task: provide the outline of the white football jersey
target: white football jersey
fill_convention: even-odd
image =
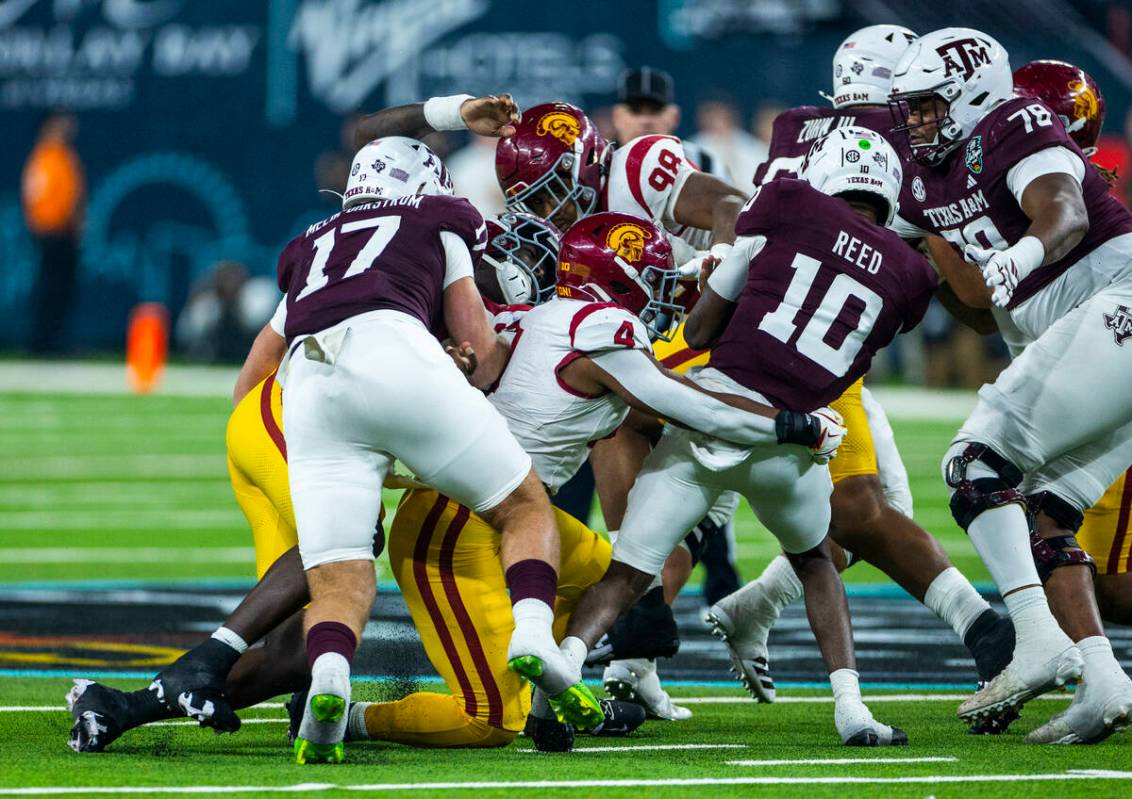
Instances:
[[[614,433],[628,413],[628,407],[613,392],[594,397],[577,393],[559,378],[559,371],[584,354],[627,348],[652,351],[646,330],[638,317],[618,305],[556,298],[527,312],[519,320],[510,361],[495,391],[488,397],[505,419],[520,445],[532,458],[534,471],[553,493],[571,478],[588,456],[589,445]]]
[[[675,220],[673,214],[678,196],[689,176],[698,170],[687,158],[683,142],[675,136],[647,135],[635,139],[616,149],[613,154],[606,186],[606,210],[633,214],[647,218],[664,228],[671,236],[680,238],[698,250],[708,249],[711,244],[711,231],[681,226]]]

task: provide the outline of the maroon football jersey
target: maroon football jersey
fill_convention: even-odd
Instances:
[[[766,396],[776,407],[808,412],[830,403],[869,370],[873,356],[899,333],[912,329],[922,319],[938,280],[927,261],[893,232],[861,218],[845,201],[820,193],[803,181],[780,177],[763,186],[736,223],[739,236],[766,236],[766,245],[751,261],[748,277],[726,330],[711,352],[709,366],[722,371],[741,384]]]
[[[379,200],[354,206],[311,226],[287,245],[278,261],[278,285],[288,295],[285,333],[288,341],[299,335],[319,332],[355,315],[378,309],[396,310],[415,317],[437,334],[443,329],[442,296],[447,262],[439,233],[449,231],[461,236],[471,252],[474,266],[486,247],[486,227],[480,214],[466,199],[449,196],[415,195],[391,200]]]
[[[1048,147],[1062,146],[1079,155],[1086,165],[1082,191],[1091,226],[1082,241],[1062,259],[1037,269],[1019,284],[1008,307],[1012,309],[1033,295],[1098,246],[1116,236],[1132,232],[1132,215],[1110,194],[1104,178],[1089,163],[1053,112],[1037,99],[1027,97],[1008,100],[981,120],[965,143],[956,149],[942,165],[933,167],[907,162],[899,209],[902,218],[921,229],[942,236],[960,253],[967,242],[985,248],[1003,249],[1021,240],[1031,223],[1007,185],[1008,171],[1025,157]]]
[[[891,114],[887,107],[864,107],[835,109],[831,107],[802,106],[785,110],[775,118],[767,160],[756,169],[754,184],[758,186],[779,177],[796,178],[803,159],[815,141],[837,128],[856,126],[867,128],[889,138],[889,132],[893,125]]]

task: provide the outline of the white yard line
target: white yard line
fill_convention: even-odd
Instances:
[[[920,701],[962,701],[969,698],[969,694],[950,694],[934,693],[906,694],[880,694],[864,696],[863,701],[871,703]],[[673,696],[674,702],[681,705],[692,704],[754,704],[758,702],[750,697],[726,696],[689,697]],[[774,704],[805,703],[833,703],[833,697],[828,695],[821,696],[778,696]],[[1068,700],[1072,698],[1070,694],[1054,693],[1047,693],[1036,698],[1046,700]]]
[[[66,706],[0,706],[0,712],[60,712],[69,710]],[[262,703],[246,709],[271,709],[284,708],[286,703],[271,702],[273,703]]]
[[[285,724],[289,723],[289,719],[283,718],[252,718],[240,720],[242,725],[253,724]],[[200,726],[198,722],[194,720],[187,719],[185,720],[154,722],[144,725],[148,727],[171,726]]]
[[[705,750],[738,749],[748,748],[745,744],[702,744],[688,743],[686,744],[648,745],[598,746],[575,747],[571,753],[612,752],[651,751],[684,750]],[[518,750],[530,753],[538,753],[535,748]]]
[[[552,789],[630,787],[687,787],[732,785],[907,784],[1097,781],[1132,781],[1132,772],[1096,770],[1081,770],[1061,773],[1033,774],[935,775],[889,777],[852,776],[804,777],[724,777],[649,779],[507,781],[355,784],[308,783],[279,786],[100,786],[80,787],[50,786],[19,788],[0,788],[0,795],[20,795],[175,794],[276,793],[296,793],[340,790],[361,792],[508,789]]]
[[[255,552],[253,547],[145,548],[96,548],[73,548],[46,547],[42,548],[0,548],[0,560],[7,564],[88,563],[249,563],[254,562]]]
[[[738,760],[726,761],[727,765],[749,767],[787,766],[798,765],[832,765],[860,764],[929,763],[949,763],[958,762],[958,758],[952,757],[911,757],[907,758],[889,757],[863,758],[800,759],[752,760]]]

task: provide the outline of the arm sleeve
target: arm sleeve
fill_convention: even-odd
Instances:
[[[1062,173],[1071,175],[1080,185],[1085,177],[1085,166],[1080,157],[1064,146],[1054,146],[1039,151],[1027,156],[1014,165],[1007,173],[1007,185],[1017,201],[1021,206],[1023,193],[1030,183],[1037,178],[1047,174]]]
[[[271,329],[281,337],[285,337],[285,326],[287,313],[286,304],[286,297],[284,296],[278,304],[269,322]]]
[[[441,231],[440,236],[445,256],[445,275],[443,285],[445,289],[455,281],[466,277],[473,278],[473,270],[472,255],[465,240],[456,233],[449,231]]]
[[[753,414],[728,405],[691,386],[671,378],[661,371],[648,356],[628,350],[611,350],[591,355],[592,360],[621,384],[629,393],[664,417],[687,427],[742,446],[777,444],[777,437],[774,419]]]
[[[889,228],[903,239],[910,240],[925,238],[928,234],[927,232],[915,225],[909,222],[898,214],[895,215]]]
[[[707,279],[708,286],[722,298],[732,302],[737,301],[748,278],[750,263],[766,245],[767,240],[764,235],[740,237],[729,254]]]

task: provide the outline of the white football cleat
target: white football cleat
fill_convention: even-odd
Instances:
[[[1090,744],[1102,741],[1111,735],[1132,725],[1132,682],[1125,676],[1123,681],[1097,682],[1092,680],[1079,682],[1071,705],[1067,710],[1054,716],[1048,722],[1029,733],[1025,739],[1027,743],[1079,744]]]
[[[604,671],[603,680],[605,689],[613,698],[623,701],[630,702],[643,706],[649,718],[678,721],[690,719],[693,713],[688,709],[674,704],[671,698],[661,686],[655,661],[643,659],[629,659],[610,662]]]
[[[876,721],[867,707],[861,701],[838,701],[835,706],[835,724],[844,745],[858,747],[903,746],[908,744],[907,734],[902,730]]]
[[[740,625],[728,613],[721,602],[714,605],[706,612],[704,620],[709,625],[712,635],[726,644],[732,665],[730,670],[743,685],[751,696],[761,703],[774,703],[776,695],[776,689],[769,668],[768,636],[772,625],[760,624],[754,613],[749,615],[745,625]]]
[[[1042,647],[1029,646],[1025,652],[1018,648],[1013,659],[1001,673],[961,704],[958,710],[959,717],[968,724],[992,715],[997,715],[1008,710],[1017,710],[1028,701],[1078,678],[1083,671],[1083,659],[1077,647],[1063,633],[1059,639],[1055,639],[1050,646]],[[1050,658],[1039,653],[1044,651],[1057,653]]]

